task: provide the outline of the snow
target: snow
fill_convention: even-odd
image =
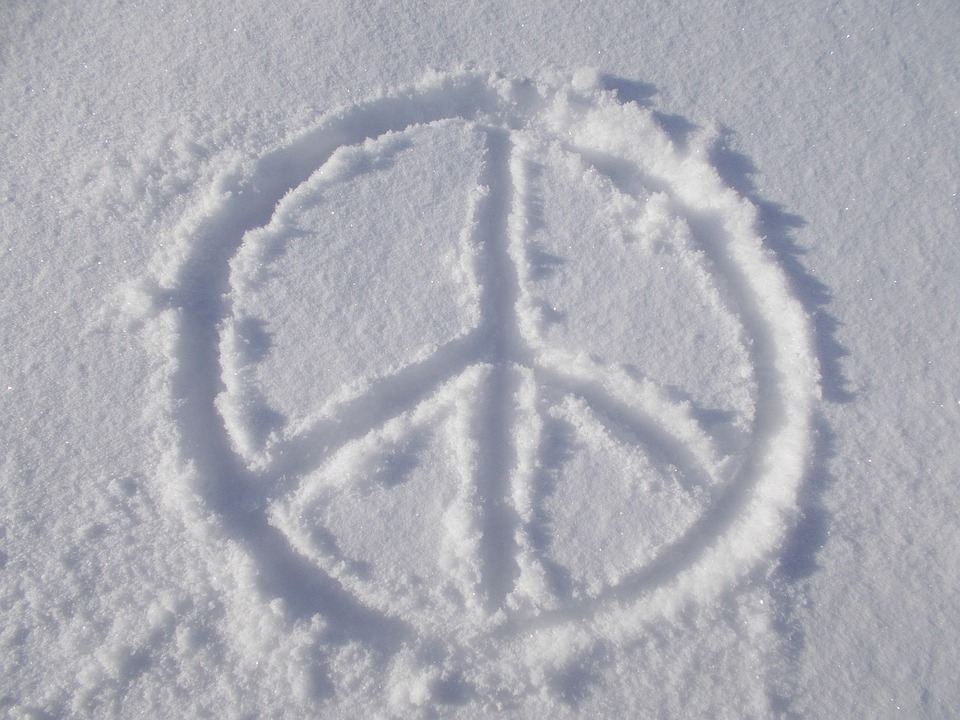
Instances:
[[[13,717],[547,717],[951,717],[957,713],[957,469],[958,385],[960,71],[955,61],[960,14],[949,2],[884,7],[786,2],[750,8],[711,3],[579,3],[572,5],[413,2],[273,7],[241,1],[179,7],[126,2],[78,7],[7,6],[0,13],[1,250],[0,707]]]

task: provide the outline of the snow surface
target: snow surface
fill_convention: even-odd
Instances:
[[[244,1],[173,6],[126,2],[36,8],[10,2],[0,12],[1,353],[0,708],[12,717],[952,717],[960,712],[957,442],[960,413],[960,202],[960,12],[954,4],[776,3],[751,8],[723,4],[410,2],[271,6]]]

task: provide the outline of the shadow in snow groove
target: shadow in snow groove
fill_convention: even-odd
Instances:
[[[516,463],[516,454],[512,438],[516,417],[512,399],[518,385],[517,374],[512,370],[522,346],[515,312],[518,295],[518,278],[506,248],[508,223],[513,194],[513,185],[510,173],[511,142],[507,131],[486,127],[487,146],[485,166],[481,180],[488,192],[478,210],[476,243],[481,250],[481,331],[485,341],[480,357],[492,365],[485,400],[478,409],[476,434],[479,448],[476,475],[477,493],[482,515],[482,572],[488,609],[491,613],[502,607],[520,572],[516,561],[517,545],[515,537],[518,519],[509,501],[509,482]]]

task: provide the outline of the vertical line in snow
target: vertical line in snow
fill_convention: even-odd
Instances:
[[[517,270],[509,256],[508,243],[508,225],[514,189],[510,171],[511,139],[507,130],[486,128],[487,154],[482,180],[488,191],[477,225],[478,241],[483,256],[481,286],[481,336],[483,340],[482,359],[492,365],[486,388],[475,417],[478,454],[476,465],[477,492],[482,518],[481,572],[488,608],[492,612],[502,607],[518,576],[516,528],[519,520],[509,501],[511,475],[517,461],[512,432],[518,415],[513,400],[519,377],[514,367],[520,346],[516,308],[519,291]]]

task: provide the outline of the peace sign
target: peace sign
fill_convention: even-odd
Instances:
[[[411,92],[369,102],[330,116],[312,131],[261,159],[241,181],[222,180],[212,209],[185,226],[180,241],[187,257],[166,274],[165,290],[178,317],[173,413],[202,503],[262,569],[264,590],[311,614],[342,620],[350,634],[375,625],[385,637],[437,638],[455,648],[603,616],[603,633],[726,587],[775,547],[804,471],[817,378],[807,319],[754,231],[754,208],[720,183],[700,144],[678,150],[646,111],[585,82],[571,88],[467,73],[433,78]],[[314,574],[308,598],[300,580],[308,564]]]

